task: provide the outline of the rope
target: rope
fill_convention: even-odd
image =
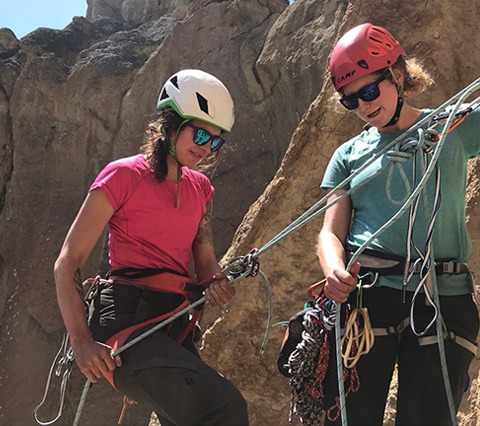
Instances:
[[[265,274],[260,270],[258,272],[262,280],[268,299],[268,312],[266,328],[264,336],[259,353],[263,354],[268,344],[269,336],[270,332],[273,327],[272,325],[273,313],[273,295],[271,286]]]
[[[328,308],[321,308],[318,304],[313,308],[309,309],[304,313],[302,339],[290,356],[288,362],[288,366],[291,376],[290,383],[292,394],[289,418],[291,422],[293,414],[298,415],[306,426],[320,425],[324,416],[322,400],[323,396],[323,389],[322,384],[328,368],[328,360],[330,348],[327,331],[330,328],[328,318],[335,316],[335,306],[333,302]]]
[[[89,390],[93,383],[91,381],[87,380],[84,386],[82,393],[76,413],[73,424],[73,426],[78,426],[81,414],[83,410]]]
[[[419,337],[424,336],[436,321],[439,314],[439,307],[434,302],[431,295],[431,278],[435,271],[435,263],[432,259],[433,253],[432,241],[434,228],[436,217],[439,211],[441,194],[440,189],[440,171],[437,164],[435,169],[436,173],[435,178],[435,195],[434,204],[427,232],[425,247],[425,253],[422,253],[415,245],[413,239],[412,231],[416,216],[416,209],[411,208],[411,212],[409,218],[408,247],[413,246],[419,257],[416,263],[422,263],[420,273],[421,279],[414,292],[411,304],[410,313],[410,322],[411,328],[414,334]],[[417,332],[414,319],[414,309],[418,294],[422,289],[429,304],[433,306],[434,310],[433,318],[423,331]],[[413,275],[414,264],[409,273],[408,268],[410,261],[410,249],[408,249],[408,254],[406,260],[406,268],[403,286],[404,294],[407,285]],[[425,190],[424,193],[425,194],[424,201],[426,211],[428,201]],[[416,203],[418,207],[418,199]]]
[[[412,193],[409,198],[394,216],[368,239],[355,253],[350,260],[348,265],[347,270],[353,265],[360,255],[377,236],[399,219],[416,199],[421,190],[423,191],[430,176],[433,171],[437,166],[438,158],[449,131],[451,131],[453,123],[456,118],[456,114],[464,100],[474,91],[480,87],[480,79],[477,80],[455,96],[456,103],[451,111],[443,128],[443,132],[437,142],[427,169],[423,171],[423,175],[415,189]],[[452,424],[457,426],[456,411],[454,406],[452,392],[448,374],[448,369],[446,363],[446,357],[443,342],[443,332],[438,333],[441,326],[437,325],[437,338],[438,336],[442,371]],[[430,250],[429,263],[430,271],[434,264],[433,250]],[[471,105],[475,104],[477,108],[480,102],[477,98],[470,106],[470,111],[473,110]],[[433,286],[436,287],[436,277],[433,271]],[[437,324],[440,322],[440,316],[436,315]],[[434,306],[439,310],[439,304],[435,302]],[[433,232],[433,226],[429,228],[429,232]],[[435,112],[425,118],[433,116]],[[420,290],[417,286],[416,293]],[[414,311],[412,306],[411,312]]]
[[[338,303],[336,314],[335,323],[335,353],[336,357],[337,377],[338,384],[339,396],[337,403],[339,407],[339,411],[341,416],[342,426],[347,426],[348,424],[347,414],[346,407],[346,397],[345,393],[343,375],[344,377],[343,370],[341,348],[341,334],[340,323],[341,303]]]
[[[402,142],[408,135],[418,131],[426,124],[434,122],[435,127],[439,124],[438,115],[444,112],[452,103],[457,102],[454,109],[456,114],[462,101],[480,87],[480,78],[479,78],[447,101],[420,120],[388,144],[376,154],[354,173],[349,176],[336,186],[330,190],[327,194],[260,248],[253,256],[257,257],[290,234],[303,226],[309,221],[315,217],[323,213],[329,208],[346,197],[383,171],[385,168],[390,166],[388,163],[374,174],[358,185],[352,187],[341,195],[331,202],[327,204],[327,200],[339,190],[347,186],[347,184],[375,162],[381,158],[394,147]],[[480,97],[471,102],[468,107],[464,108],[461,113],[464,117],[471,112],[480,106]],[[450,114],[444,129],[448,129],[441,136],[444,140],[448,131],[452,130],[452,125],[455,120],[461,120],[454,115]],[[405,155],[409,155],[409,150],[405,150]],[[367,242],[370,244],[371,240]]]

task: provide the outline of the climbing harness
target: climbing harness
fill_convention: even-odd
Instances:
[[[147,322],[151,324],[161,320],[161,322],[124,344],[126,338],[130,335],[133,330],[120,332],[122,338],[114,339],[108,343],[112,346],[112,356],[113,358],[153,333],[161,329],[179,317],[204,304],[207,300],[207,296],[202,296],[197,300],[186,304],[186,306],[178,307],[169,317],[164,319],[156,318]],[[253,256],[257,250],[253,248],[248,255],[233,259],[223,270],[232,285],[245,277],[259,275],[263,278],[266,278],[259,268],[259,260]],[[73,426],[77,426],[87,397],[88,392],[93,382],[87,380],[82,393],[73,424]],[[264,342],[268,337],[268,331],[271,326],[271,313],[269,313],[266,336]],[[125,400],[120,419],[122,419],[129,401]],[[205,287],[211,284],[214,280],[207,280],[209,281],[200,283]],[[147,325],[142,322],[142,326]]]

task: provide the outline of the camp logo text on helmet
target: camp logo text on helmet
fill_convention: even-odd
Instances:
[[[405,52],[397,40],[392,36],[390,32],[382,27],[374,25],[370,23],[365,23],[353,28],[343,35],[335,46],[330,56],[330,73],[335,89],[338,91],[344,86],[367,75],[393,65],[400,56],[405,56]]]
[[[234,122],[234,106],[232,98],[228,90],[221,81],[212,75],[200,70],[191,69],[187,69],[178,72],[170,77],[164,85],[160,93],[157,104],[157,110],[161,110],[167,108],[173,108],[183,119],[197,119],[211,124],[218,127],[224,132],[230,132]]]

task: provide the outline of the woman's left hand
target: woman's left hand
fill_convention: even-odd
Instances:
[[[215,273],[213,277],[214,280],[212,284],[205,290],[205,294],[210,304],[214,306],[219,306],[223,305],[227,303],[232,299],[235,294],[235,289],[226,276],[222,273]]]

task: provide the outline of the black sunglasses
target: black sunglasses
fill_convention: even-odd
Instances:
[[[220,149],[225,141],[222,137],[218,136],[211,135],[207,130],[197,127],[189,122],[185,124],[194,130],[193,140],[195,144],[202,146],[206,144],[211,140],[211,151],[214,152]]]
[[[370,102],[378,98],[380,94],[379,84],[388,77],[385,72],[380,78],[373,82],[363,87],[355,93],[343,96],[339,100],[344,107],[351,110],[358,108],[359,104],[358,99],[368,102]]]

